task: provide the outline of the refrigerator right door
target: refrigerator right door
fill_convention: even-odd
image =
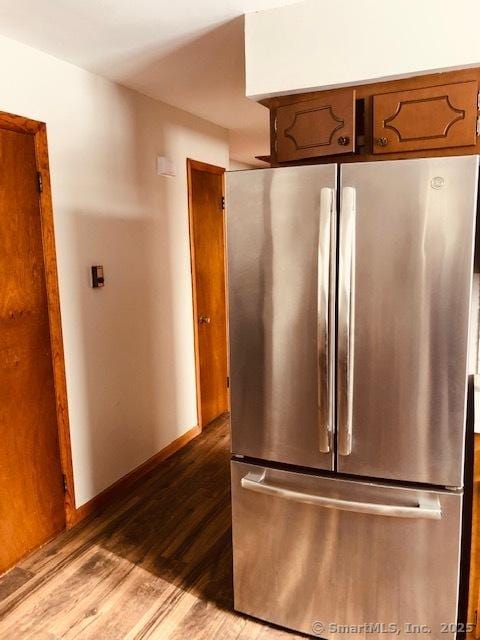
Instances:
[[[469,317],[477,198],[478,156],[468,156],[342,165],[339,246],[337,399],[337,468],[339,472],[370,477],[449,486],[462,486],[463,477]]]

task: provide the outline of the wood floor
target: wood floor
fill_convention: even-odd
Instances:
[[[111,640],[155,639],[162,640],[289,640],[302,637],[258,622],[233,612],[229,470],[229,440],[227,419],[219,419],[182,450],[161,464],[149,478],[133,490],[127,499],[59,537],[32,555],[0,579],[0,639],[5,640],[56,640],[60,639]]]

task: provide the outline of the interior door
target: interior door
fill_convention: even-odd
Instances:
[[[394,487],[374,483],[347,481],[297,473],[232,461],[232,504],[234,567],[234,603],[237,611],[328,640],[363,640],[392,637],[406,639],[423,637],[455,639],[458,595],[462,493]]]
[[[336,226],[335,205],[336,165],[324,165],[235,172],[227,175],[227,224],[232,445],[235,454],[325,469],[333,469],[332,451],[335,327],[335,242]]]
[[[203,427],[228,410],[227,369],[226,300],[223,195],[224,169],[204,163],[188,160],[192,262],[194,285],[195,313],[197,356],[197,387],[199,423]]]
[[[58,440],[56,407],[43,255],[34,136],[0,129],[0,358],[0,515],[0,573],[12,565],[28,552],[46,541],[65,526],[64,495]]]
[[[474,230],[477,198],[478,157],[468,156],[345,165],[341,167],[342,202],[340,215],[338,325],[338,471],[365,476],[461,487],[463,479],[469,312],[473,263]]]

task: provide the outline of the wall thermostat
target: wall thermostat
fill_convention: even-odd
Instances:
[[[92,288],[99,288],[104,286],[104,273],[103,266],[99,265],[91,266],[92,284]]]

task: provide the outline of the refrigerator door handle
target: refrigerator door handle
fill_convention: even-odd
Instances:
[[[439,520],[443,517],[438,496],[433,497],[421,496],[418,501],[418,506],[407,506],[356,501],[327,497],[293,490],[269,483],[265,481],[266,472],[258,473],[250,473],[241,479],[242,488],[255,492],[307,504],[316,505],[320,507],[352,512],[389,517]]]
[[[318,406],[319,450],[323,453],[330,453],[332,449],[333,407],[334,403],[333,399],[334,383],[333,373],[334,369],[334,354],[332,334],[334,319],[333,315],[334,307],[331,293],[335,287],[335,263],[332,259],[335,240],[335,221],[334,217],[335,197],[335,191],[331,188],[322,188],[320,196],[320,209],[318,247],[318,283],[317,316],[318,382]]]
[[[353,427],[352,421],[353,405],[354,353],[355,290],[355,235],[356,213],[356,190],[351,187],[343,187],[341,196],[340,225],[339,272],[338,327],[338,412],[339,434],[338,450],[340,455],[347,456],[352,453]]]

